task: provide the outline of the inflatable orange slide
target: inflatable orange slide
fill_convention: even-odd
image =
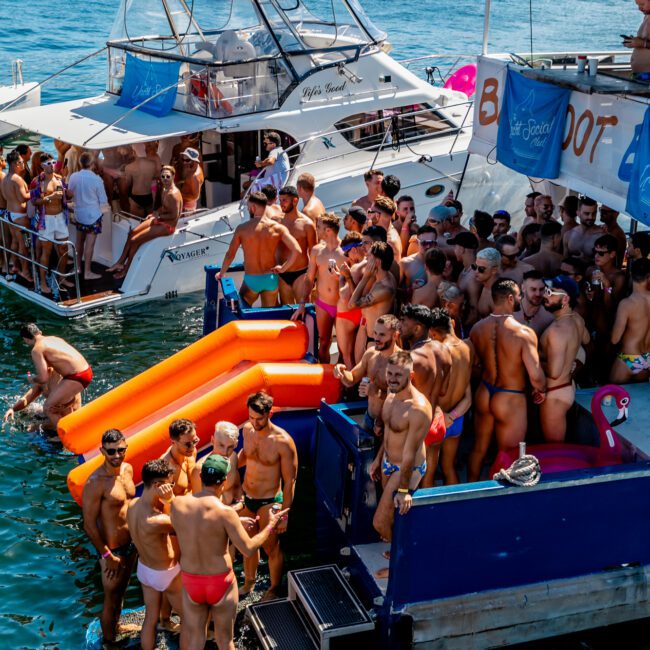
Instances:
[[[58,432],[65,445],[78,453],[87,453],[98,449],[104,430],[118,427],[128,438],[126,461],[133,465],[135,482],[140,482],[142,466],[146,461],[163,455],[169,444],[168,427],[172,420],[183,417],[195,422],[201,447],[208,444],[217,420],[227,420],[240,425],[248,418],[246,397],[260,389],[272,394],[276,407],[318,408],[321,400],[336,402],[340,395],[340,384],[333,376],[331,366],[295,362],[304,358],[307,346],[307,332],[302,324],[283,321],[237,321],[229,324],[95,400],[77,412],[61,420]],[[74,499],[80,504],[84,484],[90,475],[103,461],[103,457],[95,452],[91,458],[71,471],[68,476],[68,487]],[[254,363],[261,359],[272,361],[268,363]]]

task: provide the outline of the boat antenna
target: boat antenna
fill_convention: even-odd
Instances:
[[[532,4],[532,0],[529,0],[529,18],[530,40],[530,62],[532,68],[533,66],[533,27]]]
[[[484,25],[483,34],[482,55],[486,56],[488,52],[489,29],[490,21],[490,12],[491,0],[485,0],[484,9]]]

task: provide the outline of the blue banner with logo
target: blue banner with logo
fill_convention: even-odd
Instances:
[[[552,179],[559,177],[560,164],[566,117],[571,91],[546,83],[527,78],[518,72],[508,69],[498,129],[496,157],[498,161],[514,170],[532,177]]]
[[[626,204],[626,213],[645,224],[650,226],[650,107],[646,109],[637,143],[632,164]]]
[[[118,100],[117,105],[129,108],[135,107],[151,97],[155,97],[144,104],[138,109],[158,117],[166,116],[171,110],[175,102],[177,91],[177,83],[179,75],[180,62],[162,62],[141,60],[127,53],[126,60],[125,75],[121,94]]]

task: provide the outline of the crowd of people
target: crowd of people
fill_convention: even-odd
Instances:
[[[74,243],[77,267],[82,280],[91,281],[103,277],[91,269],[96,238],[102,231],[102,220],[113,208],[141,219],[141,223],[130,231],[125,247],[117,262],[106,271],[119,280],[125,276],[136,252],[141,245],[154,238],[173,234],[180,216],[196,211],[204,180],[201,156],[198,149],[198,134],[187,134],[172,149],[169,164],[164,165],[158,152],[160,142],[154,141],[141,145],[121,146],[101,151],[87,150],[55,140],[56,156],[41,150],[33,152],[27,144],[19,145],[4,158],[0,155],[0,214],[8,219],[11,225],[0,224],[9,253],[0,255],[1,273],[19,276],[29,286],[34,285],[42,295],[51,296],[53,292],[47,275],[50,268],[56,269],[59,289],[70,289],[76,285],[69,269],[69,241]],[[37,263],[38,279],[33,277],[32,256]],[[20,227],[36,232],[35,237]],[[56,253],[56,261],[52,262],[52,252]]]

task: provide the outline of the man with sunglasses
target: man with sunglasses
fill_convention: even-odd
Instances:
[[[258,179],[264,178],[269,183],[280,189],[284,186],[289,175],[290,168],[290,164],[288,156],[283,150],[281,136],[276,132],[271,131],[265,134],[263,140],[263,146],[266,152],[266,156],[263,160],[254,162],[256,167],[263,170]]]
[[[412,295],[416,289],[425,285],[427,281],[427,277],[425,263],[425,257],[428,252],[436,247],[437,243],[437,232],[432,226],[424,225],[419,228],[417,232],[417,238],[418,248],[417,252],[399,260],[400,272],[400,292],[404,303],[409,302]]]
[[[182,198],[182,213],[190,213],[196,211],[202,188],[204,181],[204,173],[201,164],[201,158],[198,150],[188,146],[181,154],[182,165],[179,184]]]
[[[492,310],[494,306],[491,290],[492,287],[499,277],[501,261],[501,255],[495,248],[489,247],[481,250],[477,253],[476,262],[472,267],[476,279],[482,286],[481,292],[477,307],[478,311],[480,317],[486,317]]]
[[[518,259],[519,251],[516,240],[513,236],[507,235],[502,235],[496,239],[495,245],[501,256],[500,277],[511,279],[521,286],[523,280],[524,274],[529,271],[533,270],[533,266]]]
[[[582,345],[587,345],[590,341],[590,337],[582,317],[573,311],[580,292],[577,282],[566,276],[559,275],[547,281],[544,293],[544,307],[555,319],[544,332],[540,339],[540,352],[542,364],[547,381],[546,400],[540,405],[540,414],[542,431],[547,442],[564,442],[567,428],[566,415],[575,400],[575,385],[573,381],[574,368]]]
[[[199,441],[194,423],[186,419],[176,419],[169,425],[169,433],[171,444],[168,450],[160,458],[168,462],[173,471],[172,479],[174,484],[174,494],[181,496],[191,491],[191,476],[196,462],[197,448]]]
[[[128,505],[135,495],[132,466],[125,461],[127,446],[125,436],[118,430],[112,429],[104,432],[99,450],[103,458],[103,464],[90,475],[83,489],[82,501],[84,530],[95,548],[99,558],[104,596],[104,603],[100,621],[105,648],[118,648],[115,644],[124,595],[136,558],[136,550],[131,540],[127,520]],[[122,625],[120,631],[134,631]]]

